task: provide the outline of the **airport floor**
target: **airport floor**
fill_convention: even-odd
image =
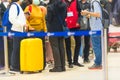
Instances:
[[[28,73],[24,74],[21,74],[18,72],[17,71],[15,75],[11,75],[5,74],[6,75],[0,74],[0,80],[119,80],[120,78],[119,74],[120,72],[120,63],[119,65],[120,59],[120,54],[119,52],[115,53],[114,52],[110,52],[107,57],[108,57],[108,65],[107,70],[109,71],[105,72],[104,68],[101,70],[90,70],[87,68],[93,64],[93,60],[91,58],[91,63],[87,64],[83,64],[86,66],[84,67],[80,67],[74,66],[74,68],[70,69],[66,64],[66,71],[64,72],[56,72],[50,73],[49,70],[51,68],[47,67],[46,68],[46,69],[40,73],[26,74]],[[79,59],[82,64],[83,62],[81,56],[80,59]],[[2,73],[5,71],[3,70],[1,71],[0,72],[1,73]],[[106,72],[107,74],[107,75],[105,74]]]

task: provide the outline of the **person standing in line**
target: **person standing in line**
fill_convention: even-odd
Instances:
[[[26,24],[26,19],[23,11],[20,5],[22,1],[23,0],[11,0],[11,2],[9,12],[9,20],[12,24],[11,31],[14,32],[24,32],[25,29],[26,31],[28,26]],[[11,56],[11,63],[10,70],[16,71],[20,71],[20,43],[23,38],[24,37],[19,37],[13,36],[13,50]],[[17,6],[19,7],[19,15],[17,15],[18,11]],[[11,4],[14,2],[16,4]]]
[[[2,0],[2,2],[0,4],[0,28],[4,28],[2,26],[2,18],[4,14],[4,13],[7,8],[9,4],[10,3],[6,0]],[[0,46],[1,44],[0,49],[0,69],[4,69],[4,46],[3,41],[4,43],[3,38],[3,36],[0,36]],[[3,30],[0,30],[0,32],[3,32]],[[9,48],[8,47],[8,49],[9,49]]]
[[[83,57],[84,58],[84,63],[89,63],[91,61],[89,60],[89,50],[90,50],[90,36],[88,35],[88,36],[83,36],[83,40],[84,40]],[[84,25],[81,24],[81,27],[84,27],[80,29],[85,31],[85,30],[90,30],[90,26],[89,26],[89,18],[87,18],[86,16],[82,16],[82,15],[80,16],[80,21],[83,21],[84,22]],[[89,11],[90,7],[89,3],[87,2],[87,0],[82,0],[80,1],[80,7],[81,7],[81,10],[88,10]],[[84,21],[83,20],[84,20]]]
[[[116,26],[120,27],[120,4],[119,6],[120,0],[113,0],[112,3],[112,23],[115,27]]]
[[[13,41],[12,37],[7,37],[8,45],[8,55],[9,67],[10,65],[11,53],[12,53],[13,47]],[[2,18],[4,14],[4,13],[9,6],[10,4],[11,3],[7,0],[2,0],[4,1],[0,4],[1,10],[1,14],[0,12],[1,16],[1,19],[2,19]],[[8,28],[7,31],[10,31]],[[3,25],[2,27],[4,27]],[[3,50],[3,52],[4,52],[4,51]],[[4,57],[3,58],[4,60]],[[2,59],[2,58],[1,57],[1,59]],[[1,21],[2,21],[2,20],[1,20]]]
[[[48,12],[46,17],[47,21],[48,32],[58,32],[63,31],[63,27],[61,23],[62,22],[64,23],[65,22],[66,14],[66,5],[63,1],[62,3],[62,0],[50,0],[50,2],[48,4],[47,8],[47,12]],[[50,41],[53,53],[54,63],[54,68],[50,69],[49,72],[61,72],[66,71],[65,66],[65,56],[64,41],[64,37],[52,36],[50,36],[49,38],[49,42]]]
[[[79,14],[81,10],[80,7],[78,0],[65,0],[65,1],[67,5],[67,16],[65,20],[68,28],[69,28],[70,31],[79,31],[80,30],[80,26],[78,21],[78,17],[81,15]],[[68,66],[69,68],[73,68],[73,64],[80,67],[83,67],[85,65],[80,64],[78,61],[79,54],[81,42],[81,37],[79,36],[74,36],[75,42],[74,57],[72,61],[71,43],[71,37],[66,38],[65,40],[66,50],[68,62],[69,65]]]
[[[110,23],[112,23],[112,15],[111,11],[112,7],[112,0],[106,0],[108,1],[104,0],[100,0],[100,2],[103,8],[107,10],[109,15],[110,15]]]
[[[91,6],[90,11],[84,10],[81,11],[81,15],[84,15],[90,18],[90,26],[91,30],[101,30],[102,32],[103,28],[102,21],[101,22],[102,16],[102,11],[99,3],[95,0],[91,0],[90,3],[90,4],[92,7]],[[102,69],[102,56],[101,41],[101,36],[93,35],[91,35],[92,43],[92,45],[95,56],[94,64],[90,67],[88,68],[91,69]]]
[[[26,16],[28,28],[28,32],[47,32],[46,22],[45,18],[47,13],[46,11],[47,11],[45,7],[41,6],[39,6],[40,2],[40,0],[27,0],[30,2],[27,2],[31,5],[29,5],[25,8],[24,12]],[[47,39],[47,37],[43,36],[42,36],[38,37],[38,38],[42,39],[43,45],[43,56],[44,62],[43,67],[45,70],[46,65],[46,61],[45,58],[46,60],[45,55],[45,39]]]
[[[5,11],[7,8],[9,4],[9,2],[7,0],[3,0],[0,4],[1,11],[0,12],[1,20],[3,16]]]
[[[25,7],[26,8],[29,4],[30,6],[30,1],[28,0],[24,0],[21,4],[21,6],[24,12]]]

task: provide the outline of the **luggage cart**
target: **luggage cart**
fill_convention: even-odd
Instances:
[[[120,46],[120,32],[111,32],[113,33],[109,32],[108,37],[108,47],[109,53],[111,48],[115,51],[113,52],[115,52],[119,51],[117,50]]]

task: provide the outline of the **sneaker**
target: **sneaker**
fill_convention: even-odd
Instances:
[[[21,69],[15,68],[14,69],[11,65],[10,67],[10,71],[14,71],[19,72],[20,70]]]
[[[73,68],[73,64],[69,64],[68,68],[69,66],[69,68]]]
[[[92,70],[97,69],[102,69],[102,66],[100,65],[93,64],[92,66],[87,69],[92,69],[90,70],[94,69]]]
[[[54,66],[55,65],[51,62],[49,63],[47,63],[49,68],[53,68]]]
[[[20,72],[20,70],[19,69],[11,68],[10,67],[10,71]]]
[[[85,65],[86,63],[90,63],[90,60],[84,60]]]
[[[85,66],[79,63],[72,63],[75,65],[80,67],[84,67]]]

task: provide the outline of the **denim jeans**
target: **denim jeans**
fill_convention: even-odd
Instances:
[[[92,45],[95,56],[95,61],[94,61],[96,65],[101,65],[102,63],[102,55],[101,42],[101,36],[91,36],[92,41]]]
[[[79,54],[82,58],[83,54],[84,42],[83,35],[81,38],[81,44]]]

